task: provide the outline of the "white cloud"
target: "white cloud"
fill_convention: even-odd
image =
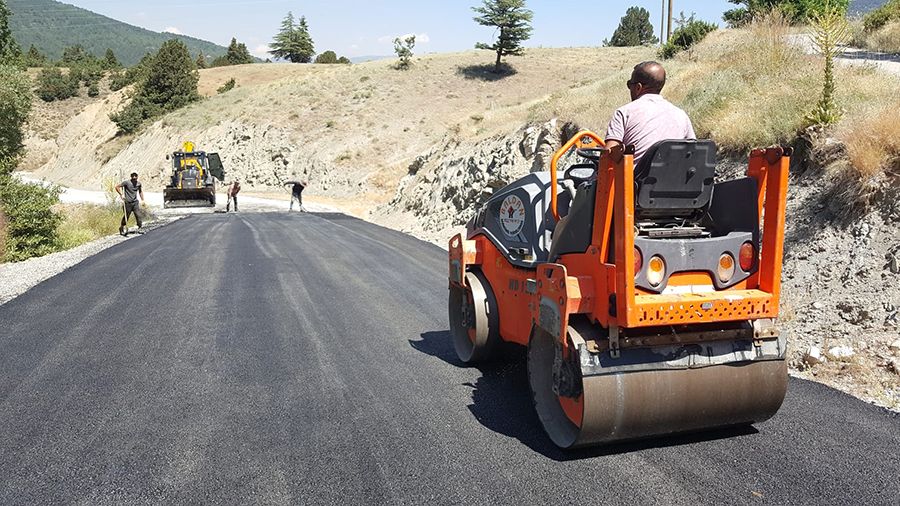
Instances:
[[[183,35],[183,34],[180,30],[175,27],[169,27],[162,31],[165,33],[169,33],[179,35]]]
[[[267,53],[271,48],[266,44],[260,44],[255,47],[251,52],[252,55],[263,59],[269,58],[271,56]]]

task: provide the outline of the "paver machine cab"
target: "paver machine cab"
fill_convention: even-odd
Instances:
[[[173,168],[170,183],[164,188],[164,208],[175,207],[215,206],[216,180],[224,182],[225,174],[223,166],[217,153],[207,153],[203,151],[194,151],[194,144],[190,142],[184,142],[182,150],[177,151],[172,154]]]
[[[711,140],[665,140],[654,145],[634,167],[632,146],[607,149],[597,135],[583,130],[556,152],[549,173],[532,173],[498,191],[467,224],[466,237],[458,234],[449,241],[449,315],[452,339],[459,358],[466,363],[489,360],[501,340],[527,345],[527,375],[538,417],[550,439],[562,449],[761,422],[776,414],[785,396],[787,380],[785,356],[786,333],[774,324],[778,312],[787,183],[790,149],[769,148],[752,152],[746,177],[714,184],[716,147]],[[577,163],[558,173],[558,160],[573,148],[590,163]]]

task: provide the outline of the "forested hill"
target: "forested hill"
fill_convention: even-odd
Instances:
[[[226,48],[207,41],[185,36],[154,32],[118,21],[81,8],[51,0],[6,0],[7,5],[13,14],[10,18],[10,27],[17,43],[25,53],[32,44],[49,58],[55,60],[60,59],[64,48],[79,44],[96,56],[103,57],[107,48],[111,48],[120,62],[128,66],[136,64],[148,51],[155,54],[165,40],[176,37],[186,44],[195,59],[201,49],[204,55],[215,57],[225,55]]]

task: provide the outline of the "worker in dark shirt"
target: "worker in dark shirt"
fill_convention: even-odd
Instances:
[[[139,211],[138,200],[139,195],[143,206],[146,206],[141,184],[138,180],[138,173],[131,173],[130,180],[124,181],[115,187],[115,190],[124,201],[124,215],[119,228],[119,233],[124,236],[127,236],[127,220],[133,212],[138,227],[137,234],[143,234],[141,215]]]
[[[296,199],[298,206],[298,210],[301,212],[306,212],[306,210],[302,204],[302,200],[301,196],[302,192],[307,185],[307,181],[288,181],[282,184],[286,186],[292,185],[291,192],[292,196],[290,205],[289,212],[293,209],[294,200]]]

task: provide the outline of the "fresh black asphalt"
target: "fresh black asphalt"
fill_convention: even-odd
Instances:
[[[781,411],[770,421],[751,427],[566,453],[555,448],[542,432],[530,402],[521,347],[509,347],[503,361],[478,368],[462,366],[448,338],[446,252],[436,246],[343,215],[271,214],[196,215],[125,241],[48,280],[0,308],[0,504],[464,504],[624,504],[721,504],[900,505],[900,416],[815,383],[792,379]]]

